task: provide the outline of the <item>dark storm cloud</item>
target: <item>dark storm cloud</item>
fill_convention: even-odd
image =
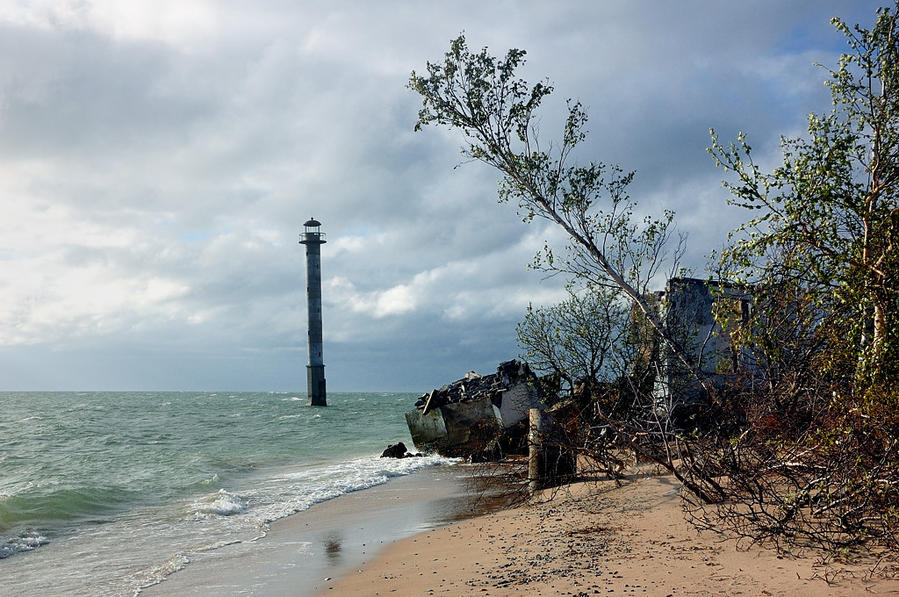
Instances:
[[[195,93],[197,86],[181,87],[167,78],[175,75],[177,54],[158,43],[117,43],[99,33],[87,31],[53,31],[28,29],[0,24],[0,62],[3,90],[3,110],[0,122],[0,151],[6,160],[80,156],[96,160],[108,159],[128,145],[176,145],[184,130],[194,121],[208,118],[216,107],[211,98]]]

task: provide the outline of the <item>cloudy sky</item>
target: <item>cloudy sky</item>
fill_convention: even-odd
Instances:
[[[157,389],[304,390],[306,357],[305,250],[296,240],[303,222],[312,215],[323,222],[323,298],[326,372],[330,391],[427,391],[472,370],[490,372],[499,361],[518,355],[513,329],[528,302],[547,303],[558,297],[561,281],[525,269],[537,249],[559,235],[542,223],[522,224],[512,206],[496,204],[496,175],[481,164],[460,165],[459,137],[434,128],[413,133],[419,100],[404,87],[411,71],[441,57],[451,39],[464,31],[472,47],[527,49],[525,76],[552,79],[557,91],[546,104],[544,132],[548,139],[568,97],[580,98],[590,113],[588,157],[638,170],[632,193],[646,211],[677,210],[679,230],[689,234],[687,261],[702,275],[706,256],[744,215],[726,206],[721,176],[706,151],[712,126],[726,139],[745,129],[762,162],[775,163],[779,136],[803,133],[806,113],[828,109],[830,99],[815,61],[832,66],[844,46],[829,18],[869,24],[878,3],[864,0],[493,1],[417,2],[408,1],[0,0],[0,390]]]

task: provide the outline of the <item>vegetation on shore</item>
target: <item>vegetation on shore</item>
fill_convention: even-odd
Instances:
[[[554,91],[547,80],[532,85],[515,75],[527,53],[514,48],[501,58],[470,49],[463,35],[454,40],[441,62],[427,63],[425,74],[412,73],[408,86],[423,98],[416,129],[432,124],[458,130],[464,135],[463,153],[500,171],[499,201],[513,201],[525,222],[541,217],[563,228],[570,242],[563,249],[543,247],[533,266],[566,277],[570,297],[556,306],[530,308],[519,327],[519,340],[533,367],[556,376],[574,408],[566,426],[566,446],[614,476],[625,448],[670,470],[684,485],[689,517],[696,525],[787,548],[812,547],[834,552],[866,544],[899,549],[899,279],[899,4],[878,10],[872,29],[832,22],[845,35],[849,50],[828,73],[834,108],[829,114],[809,116],[808,136],[782,139],[783,163],[769,173],[754,162],[746,134],[724,145],[713,130],[710,152],[725,173],[733,204],[749,209],[754,217],[732,233],[709,277],[749,290],[753,308],[737,317],[724,294],[716,303],[718,330],[728,337],[735,363],[724,384],[711,382],[690,348],[692,330],[674,321],[652,291],[662,277],[680,277],[685,238],[676,233],[674,212],[640,218],[627,189],[635,174],[612,164],[576,161],[577,148],[586,138],[587,115],[580,104],[570,100],[560,138],[552,142],[538,136],[536,124],[542,101]],[[660,386],[670,379],[659,364],[667,359],[702,389],[688,400]]]

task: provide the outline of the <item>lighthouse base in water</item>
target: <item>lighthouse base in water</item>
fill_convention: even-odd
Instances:
[[[324,365],[307,365],[307,384],[308,406],[327,406],[326,397],[326,383],[324,371]]]

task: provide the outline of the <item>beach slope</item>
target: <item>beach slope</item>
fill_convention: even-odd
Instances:
[[[393,543],[364,565],[321,587],[321,595],[722,595],[822,595],[899,594],[896,562],[822,565],[815,557],[793,558],[758,548],[738,550],[735,541],[725,541],[711,533],[699,533],[684,520],[676,480],[663,476],[648,476],[627,481],[621,488],[610,482],[578,484],[539,503],[490,514],[427,532]]]

